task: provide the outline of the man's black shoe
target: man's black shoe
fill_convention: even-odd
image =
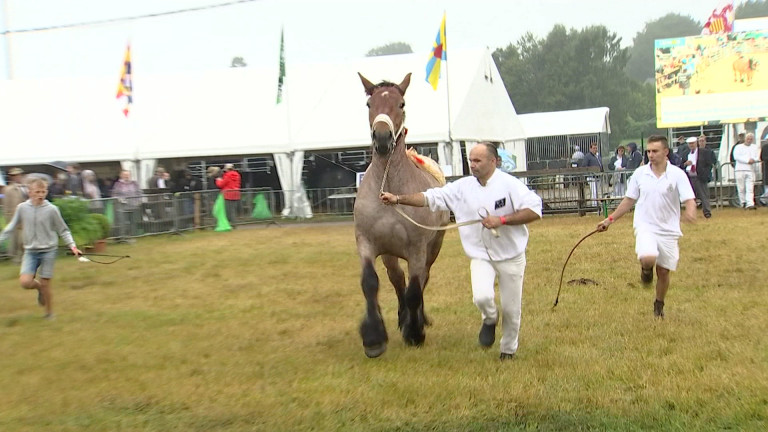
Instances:
[[[647,285],[651,283],[653,280],[653,269],[648,269],[641,267],[641,279],[642,283]]]
[[[500,355],[500,361],[510,360],[514,359],[515,355],[514,353],[503,353],[503,351]]]
[[[654,305],[654,317],[659,318],[664,318],[664,312],[663,310],[664,306],[664,302],[659,300],[655,300]]]
[[[483,324],[479,333],[478,339],[481,346],[485,347],[489,347],[493,345],[495,341],[495,331],[496,323],[491,324]]]

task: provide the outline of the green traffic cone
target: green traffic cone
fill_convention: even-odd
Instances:
[[[226,213],[224,199],[222,194],[219,194],[214,204],[212,212],[217,222],[214,231],[218,232],[225,231],[231,231],[232,228],[226,216]]]
[[[272,215],[266,200],[263,193],[257,193],[253,200],[253,206],[252,217],[255,219],[271,219]]]

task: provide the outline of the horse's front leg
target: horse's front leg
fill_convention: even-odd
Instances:
[[[387,270],[387,274],[390,281],[393,286],[397,296],[398,302],[398,328],[402,329],[407,312],[404,295],[406,286],[405,275],[399,263],[399,259],[397,257],[390,255],[382,255],[382,260]]]
[[[388,338],[378,301],[379,279],[374,267],[374,262],[375,258],[362,258],[362,275],[361,282],[362,290],[366,300],[366,313],[360,326],[360,332],[363,342],[365,353],[369,358],[374,358],[380,356],[386,351]]]
[[[405,293],[405,302],[407,311],[402,330],[404,340],[408,345],[418,346],[422,345],[425,339],[424,327],[426,322],[423,309],[423,289],[427,279],[426,270],[425,255],[423,252],[416,257],[411,257],[408,262],[409,281]]]

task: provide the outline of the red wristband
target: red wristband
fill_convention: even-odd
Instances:
[[[506,218],[503,216],[501,216],[499,217],[502,225],[506,225]]]
[[[614,219],[612,215],[610,215],[606,218],[611,222],[614,222]]]

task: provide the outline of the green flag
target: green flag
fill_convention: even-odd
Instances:
[[[285,63],[284,46],[284,42],[283,29],[281,29],[280,51],[279,66],[279,74],[277,92],[276,104],[280,104],[282,101],[282,90],[284,81],[285,73]]]
[[[224,199],[222,194],[219,194],[214,204],[212,212],[217,222],[214,231],[218,232],[223,231],[228,231],[233,230],[227,218]]]
[[[252,217],[255,219],[270,219],[273,217],[263,193],[257,193],[253,200],[253,206]]]
[[[114,226],[114,214],[113,201],[111,200],[107,200],[106,203],[105,209],[105,213],[104,213],[108,220],[110,224],[110,226]]]

